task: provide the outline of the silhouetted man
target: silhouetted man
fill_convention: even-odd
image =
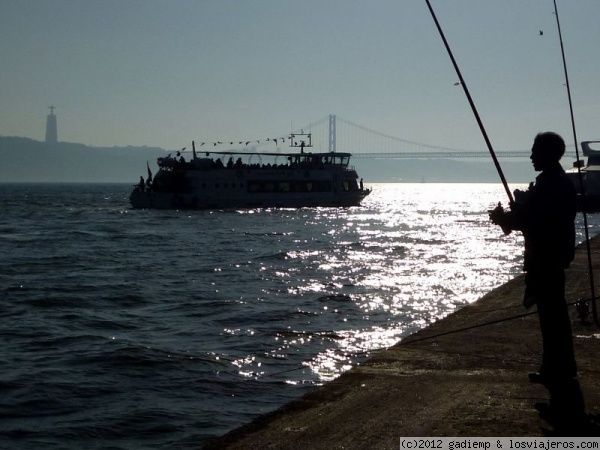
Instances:
[[[575,239],[576,192],[573,183],[569,180],[559,162],[565,150],[565,143],[558,134],[547,132],[538,134],[534,141],[530,158],[536,171],[542,171],[526,192],[515,190],[515,202],[507,212],[499,205],[489,214],[492,222],[501,226],[507,235],[512,230],[523,231],[525,245],[524,261],[525,279],[524,305],[528,308],[533,304],[537,305],[543,344],[543,355],[539,373],[529,374],[530,381],[550,385],[569,382],[578,375],[574,355],[571,328],[565,297],[565,270],[573,259]]]

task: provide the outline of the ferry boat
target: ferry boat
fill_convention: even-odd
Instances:
[[[350,166],[350,153],[331,152],[327,153],[314,153],[305,151],[312,146],[310,134],[301,133],[290,135],[290,147],[300,148],[300,152],[287,153],[222,151],[202,152],[202,157],[197,156],[194,142],[192,159],[187,162],[183,156],[176,158],[170,156],[157,159],[159,170],[153,178],[148,165],[148,178],[145,182],[142,176],[139,184],[135,186],[129,198],[132,208],[173,209],[212,209],[280,207],[287,208],[310,207],[342,207],[359,206],[361,202],[371,191],[365,188],[354,167]],[[273,160],[273,163],[263,163],[263,159]]]

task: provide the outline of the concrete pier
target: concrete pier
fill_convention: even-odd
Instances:
[[[576,357],[579,369],[579,382],[559,392],[529,381],[527,374],[538,370],[541,347],[541,339],[535,307],[527,311],[522,307],[523,276],[519,276],[457,312],[417,333],[323,386],[269,414],[260,417],[249,424],[233,431],[210,443],[206,448],[235,449],[398,449],[400,436],[600,436],[600,330],[589,315],[587,323],[580,322],[575,306],[570,307]],[[567,274],[567,300],[571,302],[591,296],[585,247],[580,247]],[[600,237],[591,240],[596,285],[600,279]],[[548,416],[543,408],[551,401],[565,414],[560,417]],[[582,394],[587,415],[578,418],[575,413]]]

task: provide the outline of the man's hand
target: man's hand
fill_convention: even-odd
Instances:
[[[489,217],[493,224],[500,225],[505,214],[505,211],[500,202],[499,202],[497,206],[492,210],[489,211]]]
[[[524,191],[519,189],[515,189],[513,193],[514,193],[515,202],[521,204],[523,204],[527,202],[531,192],[530,190]]]
[[[505,234],[510,234],[511,230],[507,227],[506,220],[506,212],[502,206],[500,202],[493,210],[489,211],[489,216],[491,221],[495,224],[500,226]]]

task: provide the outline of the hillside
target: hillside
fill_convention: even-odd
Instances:
[[[137,182],[140,175],[146,176],[146,161],[156,171],[156,158],[165,154],[165,150],[153,147],[89,147],[82,144],[60,142],[54,145],[47,145],[42,142],[26,138],[16,137],[0,137],[0,157],[2,161],[0,165],[0,182]]]

